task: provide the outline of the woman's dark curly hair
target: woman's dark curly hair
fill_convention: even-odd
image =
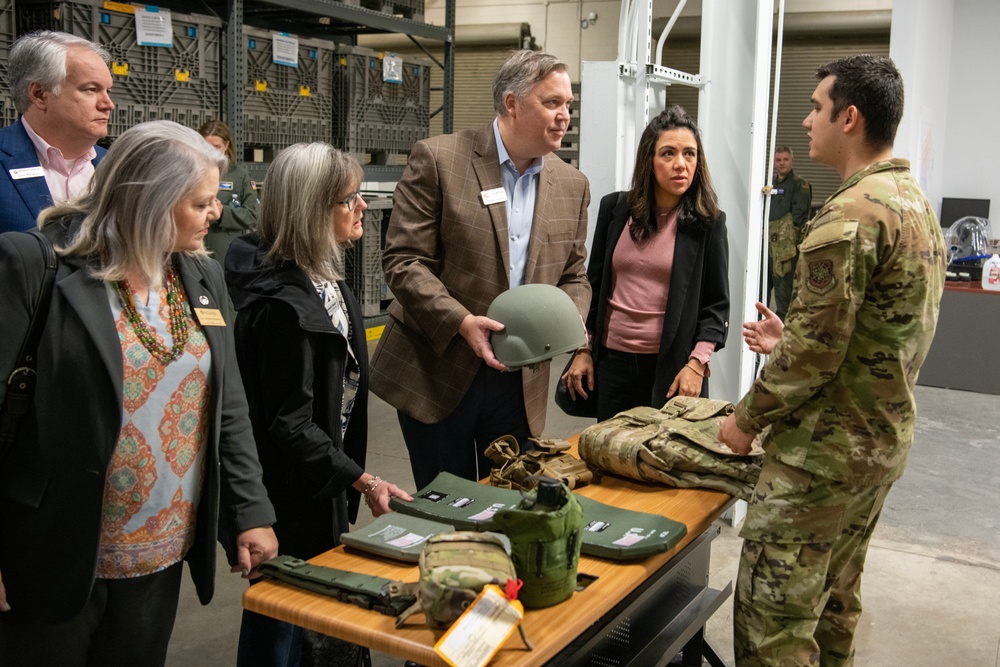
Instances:
[[[658,228],[656,218],[656,192],[658,185],[655,178],[653,163],[657,142],[664,131],[681,128],[690,130],[695,138],[697,146],[697,164],[691,185],[681,197],[678,218],[678,227],[710,226],[719,215],[718,199],[713,187],[697,125],[679,105],[673,105],[662,112],[651,121],[643,132],[638,146],[631,187],[626,196],[632,218],[630,233],[635,241],[642,241],[651,237]]]

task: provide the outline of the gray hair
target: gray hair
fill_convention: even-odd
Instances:
[[[793,151],[790,146],[782,145],[778,145],[774,150],[775,154],[781,153],[788,154],[794,160],[794,155]]]
[[[68,215],[83,215],[83,221],[79,231],[66,247],[58,249],[61,254],[97,257],[90,273],[96,278],[109,281],[122,280],[137,271],[146,277],[151,288],[161,284],[166,263],[175,246],[177,233],[173,212],[178,203],[196,187],[209,169],[216,168],[221,175],[226,171],[229,161],[194,130],[170,121],[150,121],[132,127],[118,137],[99,164],[88,191],[74,200],[45,209],[40,215],[39,225],[44,226]],[[187,254],[208,255],[204,249]]]
[[[363,170],[354,158],[326,143],[295,144],[281,151],[268,169],[257,222],[257,231],[263,241],[271,246],[266,258],[273,263],[292,262],[312,278],[338,280],[343,277],[343,251],[336,239],[331,218],[334,207],[359,188],[364,176]]]
[[[493,89],[494,104],[496,112],[499,116],[507,116],[504,102],[507,95],[512,94],[520,101],[524,100],[533,86],[553,72],[567,72],[567,65],[548,53],[528,50],[515,50],[497,72],[494,80]]]
[[[16,40],[9,52],[9,65],[10,93],[17,111],[23,114],[30,105],[29,90],[30,83],[38,83],[58,96],[62,82],[66,79],[68,51],[72,48],[85,48],[96,54],[106,63],[110,62],[110,54],[100,45],[68,33],[53,31],[37,31],[25,35]]]

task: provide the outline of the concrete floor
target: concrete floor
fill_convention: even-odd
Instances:
[[[870,548],[864,580],[865,611],[857,635],[857,666],[862,667],[1000,667],[1000,512],[1000,396],[921,387],[917,393],[919,416],[915,442],[906,473],[891,491]],[[241,611],[240,600],[245,584],[237,575],[230,575],[221,552],[215,600],[208,607],[201,607],[186,577],[167,662],[170,667],[208,667],[234,665]],[[394,410],[373,395],[370,414],[369,471],[413,491],[412,476]],[[721,536],[713,543],[711,586],[721,589],[734,578],[741,541],[733,527],[723,524]],[[725,603],[708,624],[706,636],[727,663],[732,664],[731,604]],[[567,417],[552,405],[545,434],[563,438],[577,433],[591,422]],[[375,667],[400,666],[402,660],[375,653]],[[563,368],[564,358],[555,360],[553,368]]]

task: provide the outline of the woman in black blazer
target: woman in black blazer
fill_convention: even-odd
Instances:
[[[727,337],[729,309],[728,245],[724,214],[718,207],[697,126],[680,106],[671,106],[652,120],[644,131],[638,146],[631,190],[606,195],[601,201],[588,267],[593,296],[587,322],[591,345],[578,351],[562,379],[572,396],[596,391],[598,420],[606,420],[620,411],[641,405],[660,407],[673,395],[707,396],[710,353],[722,348]]]
[[[220,266],[208,258],[201,244],[212,218],[218,216],[217,183],[227,161],[194,131],[169,121],[140,124],[121,134],[98,167],[89,193],[41,213],[41,233],[53,243],[57,256],[55,280],[37,354],[37,383],[31,404],[0,464],[0,665],[163,665],[175,616],[183,562],[187,560],[201,603],[208,604],[214,589],[217,538],[226,547],[232,567],[249,577],[260,562],[276,555],[275,515],[264,488],[235,354],[230,307]],[[9,377],[36,305],[46,266],[37,240],[25,232],[0,235],[0,377]]]

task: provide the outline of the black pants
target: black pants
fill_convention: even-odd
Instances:
[[[418,491],[428,485],[439,472],[446,471],[466,479],[477,480],[489,475],[493,463],[484,456],[484,451],[493,440],[504,435],[514,435],[524,452],[530,433],[524,404],[522,373],[518,371],[504,373],[488,367],[483,363],[465,395],[452,413],[438,424],[425,424],[401,412],[397,412],[405,444],[409,452],[411,467]]]
[[[3,622],[0,615],[0,665],[30,665],[34,667],[99,667],[125,665],[132,667],[161,667],[165,663],[168,645],[176,615],[183,566],[182,562],[154,574],[126,579],[97,579],[85,606],[74,618],[59,624]]]
[[[602,421],[609,419],[619,412],[639,406],[646,406],[660,408],[667,400],[665,396],[655,406],[652,397],[652,391],[655,380],[657,354],[637,354],[618,351],[605,348],[602,352],[595,373],[598,390],[597,409],[597,420]]]

